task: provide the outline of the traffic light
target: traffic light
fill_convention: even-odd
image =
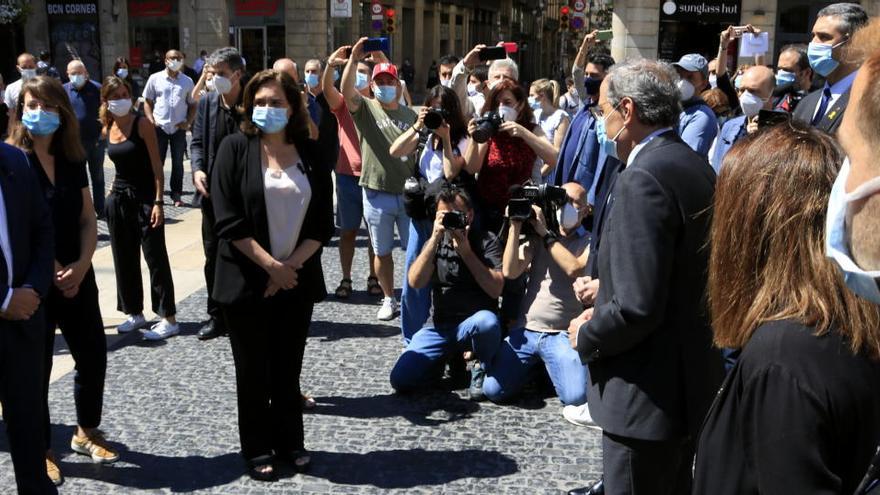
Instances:
[[[396,12],[393,8],[389,8],[385,10],[386,25],[385,30],[389,34],[394,32],[395,28],[395,16]]]
[[[569,20],[570,8],[567,6],[562,6],[560,9],[560,30],[564,31],[570,29],[570,18]]]

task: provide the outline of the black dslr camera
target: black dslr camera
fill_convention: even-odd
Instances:
[[[452,230],[458,230],[466,228],[467,224],[467,216],[464,212],[456,211],[445,212],[442,220],[442,224],[445,229]]]
[[[441,108],[431,108],[424,116],[423,120],[425,127],[431,130],[434,130],[440,127],[444,121],[448,120],[449,114],[447,111]]]
[[[491,137],[497,133],[503,121],[503,119],[497,111],[489,111],[475,121],[476,128],[472,134],[472,138],[478,143],[486,143]]]
[[[512,219],[524,222],[535,216],[531,205],[539,206],[544,214],[548,230],[559,233],[559,228],[556,216],[556,210],[564,205],[568,200],[565,189],[547,184],[536,185],[514,186],[511,190],[511,198],[508,203],[508,216]],[[531,229],[530,224],[525,224],[524,228]]]

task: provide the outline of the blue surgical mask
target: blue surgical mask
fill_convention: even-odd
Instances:
[[[75,74],[70,76],[70,81],[77,89],[82,88],[85,84],[87,80],[86,76],[83,74]]]
[[[618,155],[616,145],[616,140],[623,131],[623,126],[614,137],[609,140],[605,126],[605,121],[610,114],[602,116],[604,117],[596,120],[596,128],[597,140],[601,150],[608,156],[614,158],[618,158]],[[617,107],[611,112],[616,111]]]
[[[831,45],[822,43],[810,42],[808,48],[808,58],[810,66],[815,72],[823,77],[827,77],[831,73],[838,67],[839,62],[833,58],[833,49],[848,41],[847,39],[835,45]]]
[[[741,88],[743,76],[744,75],[740,74],[734,79],[734,83],[735,89],[739,90]]]
[[[41,109],[35,110],[25,110],[22,117],[22,122],[25,126],[32,134],[40,136],[52,134],[60,127],[60,117],[58,113],[45,111]]]
[[[119,68],[116,72],[116,75],[120,78],[124,79],[128,77],[129,72],[128,69],[123,68]]]
[[[317,87],[319,83],[319,79],[318,74],[314,73],[308,73],[305,77],[305,81],[309,88],[313,88]]]
[[[271,107],[263,106],[258,106],[253,108],[251,120],[255,125],[265,133],[270,134],[276,133],[282,131],[287,125],[289,118],[286,108]]]
[[[571,202],[566,202],[563,207],[557,210],[557,220],[559,225],[565,230],[570,231],[579,225],[578,211]]]
[[[875,178],[863,184],[850,193],[846,193],[845,187],[850,171],[849,159],[846,159],[833,185],[829,200],[826,222],[825,241],[826,255],[834,261],[843,273],[846,285],[853,292],[863,298],[876,304],[880,305],[880,289],[877,282],[880,277],[880,271],[863,271],[852,258],[849,243],[850,236],[846,230],[852,227],[847,219],[851,203],[868,197],[880,191],[880,178]]]
[[[356,89],[361,90],[365,89],[369,85],[369,81],[368,76],[362,73],[357,73],[356,77],[356,81],[355,85]]]
[[[374,92],[375,96],[380,102],[385,104],[389,104],[393,102],[397,99],[397,87],[389,85],[376,85],[374,88]]]
[[[541,104],[539,103],[535,97],[534,97],[529,96],[528,99],[529,106],[534,110],[540,109],[541,108]]]
[[[779,86],[784,86],[795,82],[797,78],[796,74],[785,70],[779,69],[775,75],[776,85]]]

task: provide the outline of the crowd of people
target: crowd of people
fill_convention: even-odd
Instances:
[[[141,331],[146,340],[163,340],[180,332],[164,231],[164,158],[171,147],[171,204],[183,206],[184,154],[190,155],[195,206],[201,209],[209,319],[197,333],[202,341],[228,334],[234,360],[241,453],[253,480],[273,481],[278,461],[304,473],[310,464],[302,411],[315,406],[299,385],[313,306],[328,297],[321,252],[337,234],[342,277],[332,294],[338,300],[353,296],[355,239],[365,223],[369,241],[368,294],[382,299],[375,318],[399,321],[403,349],[388,373],[391,387],[401,395],[426,390],[446,376],[463,378],[470,399],[511,403],[537,378],[548,377],[570,423],[602,430],[602,479],[572,494],[865,493],[877,482],[868,471],[880,439],[880,174],[876,149],[880,142],[880,23],[857,4],[839,3],[819,10],[807,45],[785,45],[771,67],[761,58],[738,68],[727,58],[729,44],[755,27],[729,27],[720,33],[717,59],[692,52],[673,62],[613,59],[594,31],[584,36],[568,78],[521,81],[516,62],[481,43],[462,56],[446,55],[431,70],[437,80],[414,106],[412,63],[398,69],[383,52],[366,50],[367,37],[301,65],[286,57],[253,74],[235,47],[202,54],[189,72],[184,53],[171,48],[140,90],[124,57],[100,83],[75,59],[62,78],[25,52],[16,60],[21,79],[5,87],[9,143],[0,146],[0,393],[19,492],[52,494],[64,479],[49,445],[48,389],[55,330],[60,328],[76,363],[74,399],[78,419],[70,447],[98,463],[114,463],[120,455],[100,430],[107,350],[92,258],[97,244],[97,218],[106,219],[115,268],[118,309],[127,316],[118,333]],[[153,324],[144,317],[140,254],[149,267]],[[405,251],[404,279],[394,280],[394,247]],[[116,170],[106,195],[102,168],[106,153]]]

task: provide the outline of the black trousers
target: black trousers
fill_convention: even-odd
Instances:
[[[57,288],[52,287],[45,305],[46,310],[45,375],[43,386],[43,404],[46,444],[47,450],[51,444],[50,414],[48,403],[48,395],[56,327],[60,328],[75,363],[74,396],[78,425],[84,428],[97,428],[101,421],[107,357],[107,348],[94,271],[90,268],[82,281],[78,294],[72,298],[65,298]]]
[[[207,311],[210,317],[216,320],[222,319],[222,312],[219,304],[213,298],[213,292],[218,245],[219,241],[216,235],[214,227],[215,217],[212,204],[210,198],[201,198],[202,222],[202,236],[205,259],[204,272],[208,294]]]
[[[313,306],[306,290],[298,288],[290,291],[282,291],[272,297],[229,306],[224,308],[235,365],[239,429],[242,455],[248,460],[265,455],[288,453],[304,449],[303,420],[299,387],[305,344]]]
[[[47,476],[45,461],[46,447],[43,415],[36,413],[42,409],[42,388],[46,371],[44,366],[45,338],[43,309],[39,309],[28,322],[12,322],[0,319],[0,396],[18,492],[22,494],[54,494],[58,491]]]
[[[115,268],[117,286],[118,310],[128,315],[143,313],[143,292],[140,261],[140,250],[142,249],[150,274],[152,310],[161,317],[176,315],[173,281],[165,243],[164,224],[155,229],[150,226],[150,216],[153,205],[140,200],[131,190],[119,191],[113,190],[107,198],[106,205],[106,213]]]
[[[614,435],[603,431],[603,467],[605,495],[690,495],[692,477],[693,451],[684,440],[658,441],[641,440]]]

